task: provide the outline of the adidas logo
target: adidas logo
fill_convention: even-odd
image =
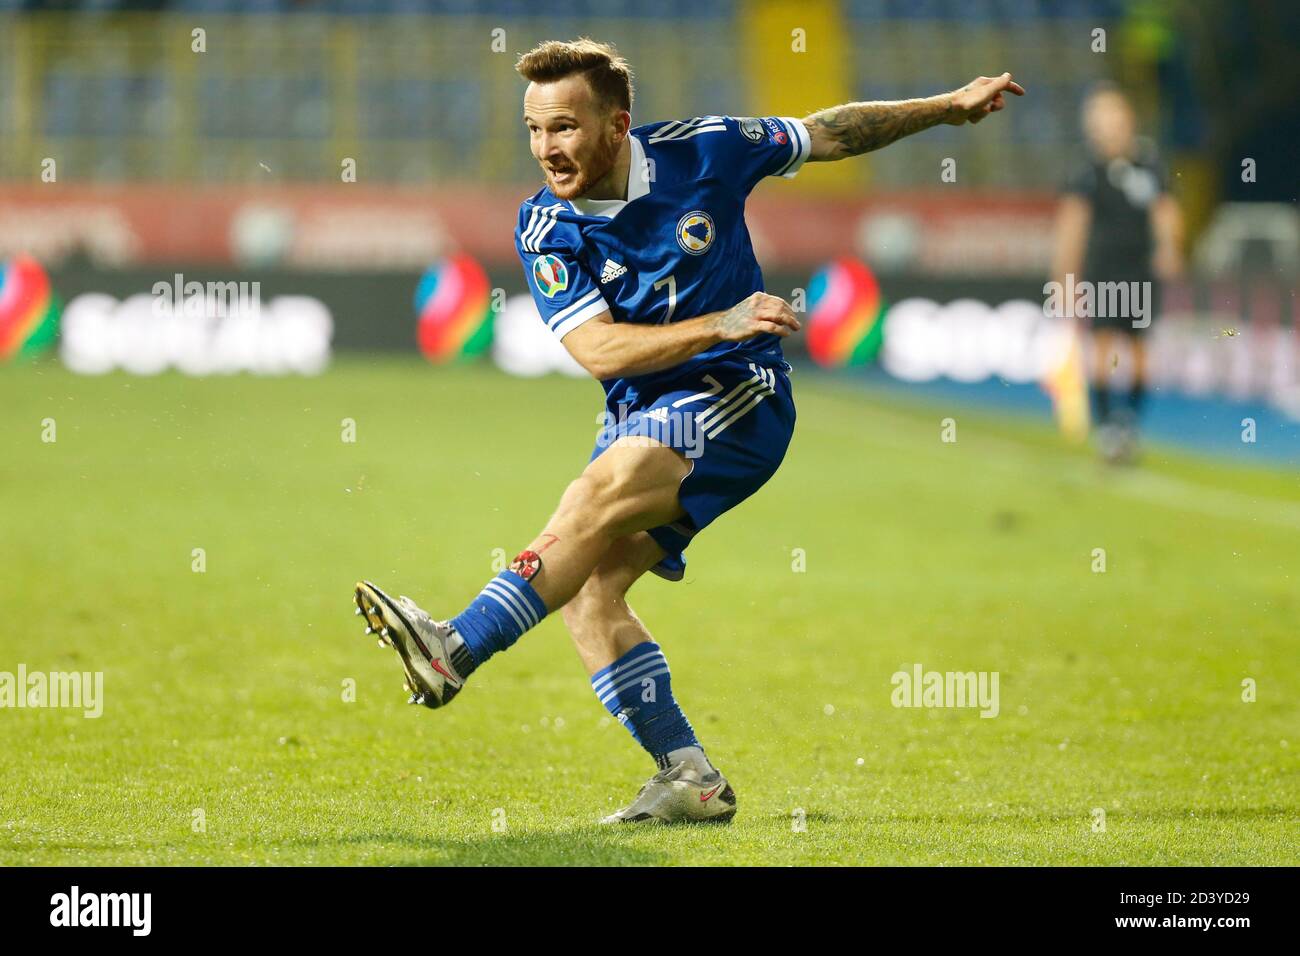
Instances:
[[[627,273],[627,267],[619,264],[607,258],[604,264],[600,278],[602,285]]]
[[[667,425],[668,417],[668,408],[661,406],[652,408],[645,412],[645,417]]]

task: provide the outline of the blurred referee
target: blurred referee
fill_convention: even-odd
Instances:
[[[1076,310],[1086,341],[1090,400],[1099,451],[1109,461],[1129,461],[1135,456],[1137,425],[1145,397],[1148,373],[1145,340],[1149,322],[1159,314],[1158,280],[1167,280],[1181,274],[1181,214],[1175,199],[1167,192],[1166,178],[1150,143],[1136,136],[1135,112],[1120,88],[1106,82],[1091,89],[1082,106],[1082,125],[1090,155],[1065,185],[1058,210],[1052,278],[1069,288],[1068,275],[1073,277],[1073,286],[1114,282],[1139,283],[1144,309],[1138,310],[1130,297],[1128,315],[1114,315],[1100,307],[1101,297],[1095,295],[1093,308]],[[1117,363],[1123,335],[1132,358],[1132,381],[1125,395],[1111,395],[1110,376]]]

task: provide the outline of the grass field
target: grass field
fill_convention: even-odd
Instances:
[[[799,425],[787,461],[774,481],[693,544],[686,582],[642,581],[631,599],[670,657],[676,694],[741,800],[732,827],[599,829],[593,820],[631,797],[654,766],[597,703],[557,615],[485,667],[446,712],[406,706],[396,657],[363,636],[351,610],[352,583],[364,575],[444,616],[458,612],[492,572],[493,548],[512,555],[531,538],[591,449],[599,401],[595,384],[556,378],[524,382],[482,370],[435,371],[410,359],[340,363],[319,379],[74,378],[52,363],[0,371],[0,671],[103,671],[103,717],[63,709],[0,709],[0,864],[1295,864],[1300,862],[1300,482],[1294,474],[1152,452],[1143,468],[1109,474],[1041,426],[891,398],[796,373]],[[1001,712],[892,707],[890,675],[919,662],[928,670],[998,671]],[[940,442],[940,418],[957,418],[958,442]],[[341,441],[342,419],[356,420],[356,443]],[[1093,548],[1106,549],[1106,573],[1093,573]],[[1242,701],[1243,679],[1257,681],[1257,701]],[[193,571],[194,549],[204,548],[206,571]],[[41,441],[47,417],[58,440]]]

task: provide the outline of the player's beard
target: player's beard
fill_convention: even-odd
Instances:
[[[590,157],[582,164],[572,164],[567,168],[578,170],[572,180],[563,185],[556,184],[549,169],[544,170],[548,185],[557,198],[567,200],[582,196],[611,171],[617,159],[618,147],[608,140],[602,140],[595,147]]]

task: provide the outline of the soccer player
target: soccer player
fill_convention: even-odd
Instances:
[[[514,240],[543,322],[605,390],[607,418],[586,468],[566,489],[553,516],[506,570],[496,575],[459,615],[439,622],[404,597],[394,600],[368,581],[357,585],[356,601],[370,628],[399,651],[414,702],[437,708],[450,702],[477,669],[552,612],[561,611],[598,698],[653,758],[659,769],[631,803],[602,822],[728,820],[736,811],[736,793],[708,758],[675,696],[665,654],[625,600],[628,590],[646,571],[680,581],[688,543],[718,517],[757,491],[777,471],[792,435],[796,414],[780,340],[801,327],[788,302],[766,293],[743,217],[747,194],[766,176],[793,177],[804,163],[837,160],[864,153],[940,123],[976,122],[1004,106],[1003,92],[1024,93],[1009,75],[978,78],[959,90],[925,99],[841,105],[803,118],[706,116],[631,128],[632,78],[627,64],[612,47],[586,39],[546,42],[520,58],[516,69],[528,82],[522,117],[546,184],[520,207]]]
[[[1069,288],[1079,288],[1079,281],[1089,281],[1095,291],[1107,283],[1124,283],[1131,289],[1142,289],[1143,314],[1112,315],[1103,308],[1100,291],[1093,296],[1091,313],[1079,316],[1080,329],[1088,343],[1089,393],[1099,452],[1109,462],[1126,462],[1136,455],[1137,426],[1146,392],[1148,373],[1145,337],[1159,310],[1159,281],[1176,277],[1182,271],[1181,250],[1182,218],[1176,200],[1167,192],[1165,175],[1150,146],[1136,135],[1135,115],[1127,96],[1114,84],[1102,83],[1092,89],[1084,99],[1081,116],[1090,157],[1066,184],[1057,215],[1054,280]],[[1132,361],[1132,377],[1121,408],[1113,408],[1109,379],[1117,362],[1121,336],[1126,341]],[[1130,294],[1130,305],[1140,301]]]

